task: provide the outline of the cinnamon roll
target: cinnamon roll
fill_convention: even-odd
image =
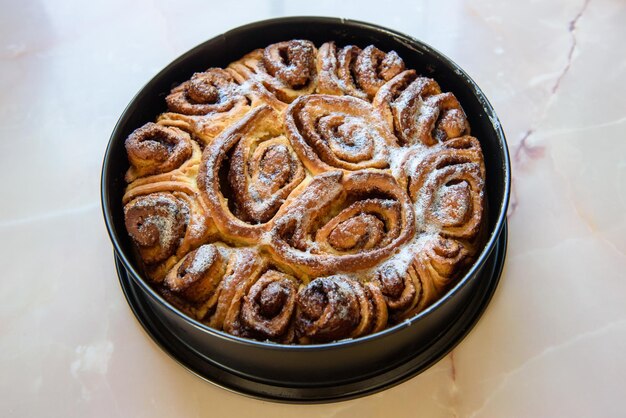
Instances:
[[[247,116],[218,138],[205,151],[198,181],[204,197],[221,232],[230,238],[254,243],[268,227],[267,223],[274,217],[289,195],[305,178],[305,172],[302,164],[284,135],[278,114],[268,106],[261,106],[251,111]]]
[[[248,249],[232,248],[222,243],[204,244],[187,254],[170,269],[163,282],[163,291],[172,303],[196,319],[205,322],[218,329],[222,329],[239,288],[259,275],[260,270],[267,262],[255,251]]]
[[[395,258],[385,263],[374,273],[372,282],[380,289],[386,303],[389,313],[393,316],[399,312],[405,312],[413,308],[419,302],[423,295],[422,283],[413,261],[414,255],[413,251],[409,251],[409,262],[403,262]]]
[[[338,168],[346,170],[358,170],[368,168],[384,169],[389,167],[389,148],[396,144],[395,138],[380,119],[376,117],[370,104],[362,100],[347,96],[341,97],[326,95],[311,95],[297,99],[286,111],[285,122],[291,144],[308,169],[315,174]]]
[[[162,291],[171,303],[194,318],[201,319],[205,317],[208,311],[214,307],[216,302],[217,289],[226,272],[226,265],[229,255],[226,248],[213,244],[205,244],[187,254],[173,266],[164,278]]]
[[[159,116],[159,121],[165,124],[178,127],[191,133],[204,144],[208,144],[216,136],[227,127],[240,118],[259,102],[258,96],[241,85],[244,81],[243,77],[229,69],[211,68],[203,72],[194,74],[191,79],[174,88],[166,98],[169,111]]]
[[[260,274],[261,270],[265,267],[266,261],[254,249],[246,248],[230,248],[228,252],[228,262],[224,274],[221,278],[219,285],[204,318],[202,318],[204,322],[217,329],[223,329],[227,317],[240,288],[248,286],[251,281]]]
[[[128,183],[144,176],[171,172],[177,169],[185,170],[189,166],[199,163],[200,150],[198,146],[191,138],[189,134],[175,127],[150,122],[132,132],[125,141],[125,145],[130,165],[125,177]]]
[[[140,251],[142,258],[146,263],[151,264],[163,261],[174,254],[184,236],[189,216],[189,208],[185,203],[171,194],[163,193],[156,193],[151,195],[135,199],[124,207],[125,220],[126,228]]]
[[[317,59],[317,70],[319,74],[318,93],[338,95],[348,95],[367,100],[371,100],[384,83],[390,80],[406,68],[403,61],[394,50],[386,53],[371,45],[362,50],[358,47],[353,45],[346,46],[338,50],[334,42],[327,42],[320,47]]]
[[[470,251],[462,242],[435,234],[422,236],[410,251],[413,255],[407,260],[401,262],[395,261],[389,270],[389,266],[380,270],[377,283],[386,300],[393,321],[397,322],[414,316],[434,303],[446,292],[457,277],[462,268],[466,266],[470,258]]]
[[[443,92],[435,80],[416,75],[394,51],[384,52],[374,47],[338,46],[328,41],[318,49],[307,40],[290,40],[253,51],[223,69],[213,68],[198,73],[169,92],[165,100],[169,111],[133,132],[126,141],[128,156],[127,187],[122,199],[125,224],[150,283],[179,310],[210,327],[238,337],[285,344],[323,343],[371,334],[418,314],[441,298],[462,276],[480,248],[485,202],[485,166],[479,140],[469,135],[470,127],[462,107],[453,94]]]
[[[230,248],[222,244],[207,244],[188,254],[169,272],[165,280],[165,291],[172,295],[177,306],[196,318],[216,328],[238,336],[288,343],[293,341],[294,331],[292,319],[299,282],[296,278],[269,267],[266,259],[256,252],[249,249]]]
[[[438,150],[423,156],[417,151],[408,153],[404,166],[408,191],[411,198],[415,203],[418,222],[424,230],[440,231],[443,236],[470,239],[475,238],[481,225],[483,214],[485,168],[480,144],[474,137],[466,136],[448,141]]]
[[[317,50],[312,42],[304,40],[291,40],[270,45],[263,49],[258,49],[248,54],[238,61],[230,64],[229,68],[231,68],[253,83],[254,88],[261,88],[267,91],[281,103],[277,103],[270,96],[268,104],[280,110],[284,107],[284,103],[290,103],[300,96],[313,93],[317,85],[317,71],[315,66]]]
[[[275,221],[269,236],[270,244],[268,250],[275,258],[307,274],[316,276],[357,270],[371,267],[389,256],[415,234],[414,216],[408,197],[392,176],[383,172],[363,171],[345,174],[338,170],[316,176],[298,195],[288,203],[284,211]]]
[[[386,122],[403,144],[410,144],[420,143],[431,146],[439,142],[469,134],[470,130],[466,115],[456,97],[451,93],[442,93],[441,88],[435,80],[424,77],[419,77],[414,70],[407,70],[397,75],[390,81],[380,88],[373,100],[373,104],[379,114]]]
[[[274,269],[268,269],[258,279],[249,281],[246,286],[241,286],[234,297],[224,324],[224,330],[234,335],[264,340],[286,343],[292,343],[295,339],[293,317],[295,310],[298,287],[300,283],[298,279],[290,275]]]
[[[128,186],[123,198],[126,229],[135,243],[142,258],[147,265],[146,271],[153,281],[161,281],[167,272],[184,255],[218,234],[215,225],[194,184],[190,181],[164,181],[146,182],[140,179]]]
[[[434,289],[434,293],[440,294],[451,284],[452,280],[461,268],[466,264],[471,253],[467,246],[460,241],[450,238],[445,238],[439,235],[436,235],[429,238],[418,253],[418,258],[420,262],[419,270],[424,282],[428,282],[428,285]]]
[[[297,295],[296,331],[302,343],[319,342],[324,342],[348,338],[353,338],[384,329],[387,323],[387,311],[385,303],[379,289],[375,286],[368,284],[363,284],[346,276],[331,276],[314,279]]]

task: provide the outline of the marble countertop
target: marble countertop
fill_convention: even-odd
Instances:
[[[175,416],[367,417],[372,416],[485,417],[622,416],[626,376],[626,142],[623,131],[626,127],[626,2],[619,0],[556,0],[523,2],[484,0],[460,1],[395,1],[392,6],[374,1],[319,1],[302,3],[273,0],[220,3],[154,0],[62,1],[28,0],[3,4],[0,18],[0,171],[2,198],[0,209],[0,251],[4,273],[0,285],[0,416],[170,417]],[[427,42],[456,61],[478,82],[497,110],[509,142],[513,166],[513,184],[509,218],[509,248],[502,280],[492,301],[479,323],[452,353],[415,378],[383,392],[357,400],[314,406],[281,405],[247,398],[207,384],[175,363],[150,339],[133,316],[120,289],[114,268],[112,249],[101,214],[99,195],[100,167],[107,141],[118,116],[138,89],[171,60],[202,41],[244,23],[282,15],[330,15],[370,21],[399,30]]]

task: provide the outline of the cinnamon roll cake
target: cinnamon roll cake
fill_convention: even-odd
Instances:
[[[187,315],[214,328],[241,337],[287,344],[323,343],[375,333],[419,313],[445,294],[473,261],[480,248],[483,225],[485,170],[480,143],[471,133],[467,117],[453,93],[443,91],[438,82],[407,68],[399,54],[371,46],[340,45],[330,42],[317,46],[306,40],[289,40],[255,50],[224,68],[208,68],[175,87],[165,99],[168,111],[131,133],[125,142],[130,166],[126,175],[127,187],[123,199],[125,223],[146,276],[163,297]]]

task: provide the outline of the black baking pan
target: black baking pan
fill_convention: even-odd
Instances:
[[[113,131],[104,159],[102,175],[102,202],[105,221],[114,247],[121,283],[135,314],[154,339],[180,362],[198,374],[224,387],[250,395],[273,400],[300,402],[322,402],[349,398],[380,390],[414,375],[438,359],[458,343],[476,321],[487,304],[500,276],[506,248],[506,216],[510,185],[510,164],[505,137],[494,110],[476,83],[454,62],[424,43],[395,31],[371,24],[344,19],[320,17],[291,17],[258,22],[237,28],[201,44],[175,60],[143,87],[126,108]],[[487,174],[486,191],[488,211],[487,222],[488,231],[485,247],[465,276],[441,299],[415,317],[378,333],[355,339],[315,345],[284,345],[239,338],[210,328],[182,314],[153,290],[141,276],[124,224],[122,197],[125,187],[124,174],[129,167],[123,141],[133,131],[166,110],[164,98],[175,85],[190,78],[192,74],[210,67],[223,67],[252,50],[273,43],[294,38],[307,39],[318,45],[331,40],[340,45],[355,44],[362,47],[372,44],[383,50],[395,50],[404,60],[408,67],[437,80],[443,91],[451,91],[457,96],[483,149]]]

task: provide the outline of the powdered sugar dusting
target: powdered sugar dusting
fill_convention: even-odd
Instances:
[[[178,205],[172,198],[158,194],[152,194],[141,197],[134,202],[135,207],[140,208],[151,209],[157,207],[161,210],[165,211],[165,216],[154,215],[146,217],[143,222],[144,225],[153,226],[159,231],[158,237],[161,248],[169,248],[174,241],[181,238],[174,233],[176,229],[177,218],[181,213],[183,216],[183,223],[189,224],[189,210],[185,204]]]
[[[332,292],[328,295],[331,302],[336,308],[335,313],[336,317],[341,320],[345,320],[350,318],[351,313],[348,304],[344,302],[354,296],[353,295],[353,290],[348,282],[340,278],[339,280],[335,280],[334,282],[337,286],[336,290],[337,290],[336,294]]]
[[[207,270],[215,260],[216,250],[213,246],[209,245],[204,245],[197,249],[191,264],[187,269],[187,272],[192,275],[199,274]]]

